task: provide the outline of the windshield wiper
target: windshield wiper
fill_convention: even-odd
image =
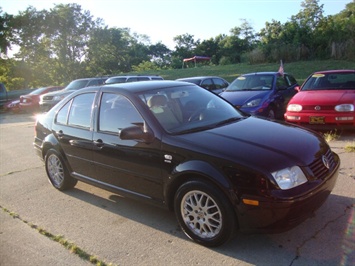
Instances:
[[[227,119],[219,122],[215,124],[215,128],[216,127],[227,124],[243,119],[243,117],[233,117],[228,119]]]
[[[183,134],[196,132],[205,130],[210,129],[215,127],[215,125],[206,125],[208,126],[204,126],[196,127],[184,130],[174,133],[178,135],[180,134]]]

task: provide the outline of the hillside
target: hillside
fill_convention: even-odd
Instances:
[[[278,63],[261,64],[251,65],[246,63],[237,64],[220,66],[207,66],[199,65],[196,67],[180,69],[151,71],[140,72],[137,74],[155,74],[160,75],[165,79],[171,79],[173,80],[179,78],[195,76],[212,75],[219,76],[230,82],[234,80],[238,76],[245,73],[264,71],[278,71],[279,67]],[[284,62],[284,71],[293,75],[297,80],[300,85],[311,73],[321,70],[342,69],[355,69],[355,62],[340,60],[327,60],[323,61],[303,61],[288,63]]]

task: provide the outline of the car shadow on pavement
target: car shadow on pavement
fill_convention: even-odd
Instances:
[[[321,208],[315,212],[314,216],[308,219],[290,231],[276,234],[243,234],[239,233],[234,239],[225,245],[216,249],[224,254],[249,263],[255,265],[276,265],[290,265],[297,260],[299,264],[294,265],[351,265],[351,261],[355,261],[354,237],[355,233],[355,199],[331,194]],[[245,249],[253,250],[254,257],[246,256]]]
[[[349,198],[331,194],[321,208],[316,211],[315,215],[290,231],[276,234],[249,234],[237,233],[233,239],[220,247],[210,249],[215,252],[255,265],[275,265],[275,261],[279,265],[291,265],[293,261],[297,261],[302,265],[348,265],[350,261],[355,259],[354,246],[354,219],[355,215],[354,206],[354,198]],[[79,188],[64,193],[71,196],[96,206],[105,210],[163,232],[172,236],[190,241],[181,230],[176,221],[173,213],[161,208],[117,195],[108,192],[107,198],[92,194]],[[205,248],[197,244],[195,248]]]

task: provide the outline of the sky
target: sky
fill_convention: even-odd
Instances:
[[[253,28],[257,32],[264,28],[266,22],[272,22],[273,19],[282,23],[288,22],[292,15],[296,15],[302,8],[301,6],[302,0],[1,0],[0,5],[2,11],[16,16],[20,11],[24,11],[30,6],[40,10],[44,9],[49,10],[57,4],[64,4],[75,3],[80,5],[82,9],[90,12],[94,19],[101,18],[107,27],[130,28],[131,33],[143,34],[148,36],[152,44],[161,42],[171,49],[173,49],[175,45],[173,38],[179,35],[188,34],[193,35],[195,41],[199,40],[203,41],[217,36],[220,34],[230,35],[230,30],[241,25],[245,19]],[[324,16],[334,15],[345,9],[346,5],[355,0],[320,0],[319,5],[323,5]]]

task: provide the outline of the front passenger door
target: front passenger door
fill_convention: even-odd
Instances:
[[[159,160],[160,148],[158,140],[151,143],[147,143],[137,140],[121,140],[118,133],[124,128],[132,126],[144,126],[144,120],[133,104],[125,96],[111,92],[104,92],[101,97],[97,129],[95,130],[93,138],[95,144],[94,151],[94,159],[96,164],[95,179],[118,190],[145,197],[157,199],[162,199],[161,160]]]

